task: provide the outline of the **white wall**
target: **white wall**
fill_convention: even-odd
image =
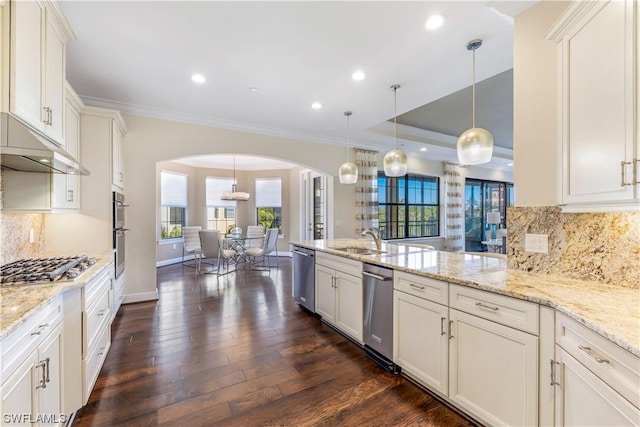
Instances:
[[[545,34],[570,3],[545,1],[517,16],[514,23],[514,173],[515,201],[517,206],[548,206],[557,204],[558,167],[557,128],[558,117],[557,78],[557,54],[555,43],[544,38]]]

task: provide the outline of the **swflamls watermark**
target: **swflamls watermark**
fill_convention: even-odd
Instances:
[[[3,413],[2,423],[3,425],[35,423],[42,424],[65,424],[67,420],[67,415],[63,414],[46,413],[42,414],[20,413]]]

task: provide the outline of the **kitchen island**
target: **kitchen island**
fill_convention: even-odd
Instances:
[[[384,310],[393,311],[393,363],[400,367],[403,374],[473,417],[489,425],[640,425],[640,295],[636,289],[507,269],[507,258],[479,254],[452,253],[398,244],[382,243],[378,248],[368,239],[337,239],[291,242],[291,244],[316,251],[316,312],[322,316],[322,320],[361,345],[366,338],[362,332],[362,319],[372,315],[364,305],[362,287],[356,288],[363,275],[363,263],[386,267],[393,270],[393,299]]]

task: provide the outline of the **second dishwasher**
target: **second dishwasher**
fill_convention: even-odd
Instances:
[[[392,362],[393,354],[393,270],[375,265],[365,263],[363,267],[364,309],[364,335],[365,351],[368,356],[384,368],[396,374],[400,372],[400,368]]]

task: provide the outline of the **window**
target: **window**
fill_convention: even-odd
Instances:
[[[256,179],[255,184],[256,216],[256,223],[262,226],[266,229],[272,228],[276,228],[280,229],[282,220],[281,183],[281,178],[265,178],[263,179]]]
[[[236,226],[236,201],[221,200],[221,196],[223,192],[230,191],[234,182],[233,178],[222,178],[206,177],[206,195],[207,217],[207,229],[220,231],[220,233],[225,234],[229,233],[231,229]]]
[[[380,231],[382,239],[393,239],[427,237],[439,236],[440,227],[439,216],[439,179],[435,177],[413,175],[409,174],[403,177],[386,177],[381,171],[378,175],[378,187],[379,217]]]
[[[161,238],[164,239],[178,238],[182,237],[182,228],[185,224],[187,200],[187,176],[179,173],[165,171],[161,171],[161,207],[160,218]]]
[[[506,226],[507,207],[512,206],[514,197],[513,188],[512,183],[490,181],[484,180],[467,178],[465,182],[465,250],[470,251],[483,251],[484,247],[481,242],[490,238],[489,227],[487,223],[487,212],[496,211],[500,213],[501,221],[500,227]]]

